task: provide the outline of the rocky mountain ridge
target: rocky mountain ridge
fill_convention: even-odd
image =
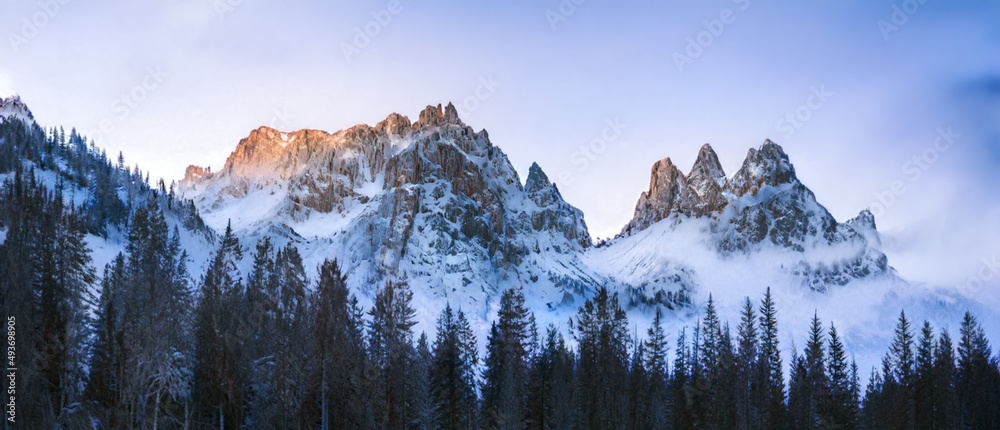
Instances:
[[[11,118],[16,118],[28,123],[34,123],[34,117],[30,110],[17,94],[6,98],[0,97],[0,119]]]
[[[488,314],[494,296],[509,286],[522,286],[551,308],[575,302],[599,285],[608,285],[625,293],[632,305],[662,304],[672,308],[685,307],[693,295],[708,287],[705,272],[735,258],[765,258],[768,269],[781,275],[781,282],[792,282],[816,291],[874,277],[894,275],[879,247],[871,213],[847,223],[838,223],[798,179],[786,153],[771,140],[749,151],[740,169],[728,178],[711,145],[704,145],[687,175],[667,157],[652,165],[649,189],[640,195],[633,218],[616,238],[594,250],[582,212],[566,201],[538,164],[532,164],[523,183],[504,153],[491,142],[485,129],[477,132],[462,122],[452,104],[425,107],[415,122],[394,113],[374,126],[360,125],[332,133],[315,130],[284,132],[261,126],[242,139],[219,172],[191,165],[179,187],[180,195],[194,200],[210,225],[230,223],[250,243],[264,236],[298,243],[310,263],[336,256],[348,270],[349,280],[365,295],[384,278],[406,279],[428,302],[455,301]],[[705,249],[707,257],[695,261],[675,248]]]

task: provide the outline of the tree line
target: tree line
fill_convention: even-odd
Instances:
[[[680,332],[671,346],[659,310],[642,340],[629,335],[627,316],[616,295],[601,287],[580,308],[568,327],[569,340],[553,325],[540,332],[519,288],[504,291],[481,358],[476,337],[463,310],[447,306],[438,318],[435,335],[416,334],[411,292],[405,283],[390,281],[379,286],[370,309],[361,309],[336,261],[324,262],[311,282],[295,245],[277,247],[266,237],[251,252],[252,267],[244,276],[237,267],[245,250],[229,228],[221,238],[205,272],[195,281],[186,269],[186,254],[155,203],[138,207],[130,218],[126,249],[106,266],[98,282],[82,240],[83,225],[74,225],[75,211],[42,186],[18,176],[4,187],[4,202],[33,202],[14,211],[40,224],[33,240],[18,237],[13,229],[1,248],[7,269],[20,268],[26,283],[4,283],[4,300],[18,313],[21,349],[32,358],[23,362],[19,414],[27,422],[72,428],[592,429],[735,428],[1000,429],[1000,371],[985,334],[973,315],[965,314],[956,349],[947,330],[935,331],[928,321],[917,331],[902,312],[882,368],[874,371],[865,390],[835,326],[814,317],[804,350],[793,350],[788,379],[784,375],[775,304],[769,290],[757,304],[747,297],[735,332],[721,320],[711,297],[697,326]],[[41,248],[17,254],[25,243]],[[11,198],[11,192],[35,197]]]

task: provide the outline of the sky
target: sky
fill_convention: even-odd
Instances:
[[[168,180],[179,179],[189,163],[219,168],[241,138],[262,124],[287,131],[308,128],[334,131],[360,123],[374,124],[395,111],[414,119],[424,106],[453,101],[467,125],[489,131],[490,139],[506,153],[523,178],[532,162],[538,162],[569,202],[583,210],[593,237],[612,237],[631,218],[638,195],[648,187],[650,166],[666,156],[687,171],[702,144],[712,143],[729,175],[738,169],[748,150],[770,138],[785,148],[800,178],[840,222],[869,207],[875,212],[889,260],[904,278],[920,282],[958,284],[1000,280],[1000,175],[1000,2],[965,0],[819,0],[810,2],[745,0],[647,2],[595,0],[477,1],[389,0],[338,2],[229,0],[105,1],[44,0],[37,2],[4,2],[0,15],[0,94],[20,94],[43,126],[75,127],[113,155],[122,152],[127,162]]]

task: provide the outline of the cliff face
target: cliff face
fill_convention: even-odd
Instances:
[[[689,174],[684,176],[667,158],[654,164],[649,191],[640,194],[634,217],[619,234],[619,238],[631,236],[660,221],[676,224],[691,219],[705,219],[709,226],[706,237],[721,255],[752,254],[771,246],[804,255],[791,270],[803,277],[805,283],[814,289],[823,290],[829,285],[844,285],[852,280],[890,272],[886,257],[879,251],[873,217],[864,213],[857,219],[841,225],[817,200],[813,193],[797,179],[794,168],[782,148],[768,139],[758,149],[750,149],[741,167],[731,178],[727,179],[716,154],[708,144],[702,147]],[[820,263],[810,262],[808,252],[833,247],[850,248],[838,261]]]
[[[594,250],[582,212],[568,203],[538,164],[531,165],[524,183],[502,150],[493,144],[485,130],[476,131],[463,123],[452,105],[426,107],[414,122],[396,113],[373,126],[359,125],[332,133],[314,130],[286,132],[260,127],[241,140],[220,171],[190,166],[179,190],[182,196],[194,199],[208,223],[222,229],[229,221],[247,244],[269,235],[275,242],[296,242],[309,266],[328,258],[339,259],[352,287],[364,297],[385,279],[406,280],[432,316],[445,303],[463,304],[470,313],[488,314],[494,296],[508,287],[522,286],[533,299],[553,309],[572,304],[601,284],[622,293],[630,305],[662,304],[672,308],[685,307],[701,289],[719,287],[712,277],[726,272],[734,261],[743,261],[775,282],[800,284],[817,291],[893,272],[877,246],[878,236],[870,213],[844,224],[837,222],[795,176],[795,169],[780,146],[770,141],[749,151],[740,169],[728,178],[712,146],[704,144],[687,174],[666,157],[652,165],[649,188],[638,197],[634,216],[617,237]]]
[[[565,274],[549,272],[538,260],[558,259],[571,268],[577,266],[578,255],[592,243],[581,211],[567,203],[537,164],[531,166],[525,186],[504,153],[491,143],[485,131],[476,132],[461,121],[452,105],[425,108],[413,124],[405,115],[393,114],[374,126],[360,125],[334,133],[311,130],[284,133],[263,126],[241,140],[221,171],[214,173],[190,166],[180,191],[200,203],[207,218],[236,216],[235,228],[249,236],[278,232],[291,240],[328,243],[362,279],[435,276],[457,289],[494,290],[507,279],[561,279]],[[257,198],[262,202],[236,211]],[[245,214],[260,211],[255,217]]]

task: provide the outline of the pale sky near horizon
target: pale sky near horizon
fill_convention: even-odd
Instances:
[[[415,118],[424,105],[455,102],[466,124],[486,130],[523,176],[535,161],[557,182],[566,200],[583,210],[593,236],[614,235],[630,218],[639,193],[647,188],[651,163],[668,155],[686,171],[703,143],[713,144],[728,174],[737,170],[748,149],[769,138],[784,146],[803,181],[841,222],[872,205],[891,261],[905,278],[935,283],[962,283],[991,272],[1000,245],[1000,1],[795,1],[731,0],[660,2],[569,0],[486,2],[417,0],[337,2],[288,2],[242,0],[106,1],[43,0],[39,2],[5,2],[0,8],[0,95],[19,93],[43,126],[77,127],[113,155],[122,150],[127,161],[168,180],[180,178],[188,163],[219,168],[240,139],[262,124],[285,130],[312,128],[333,131],[359,123],[373,124],[394,111]]]

